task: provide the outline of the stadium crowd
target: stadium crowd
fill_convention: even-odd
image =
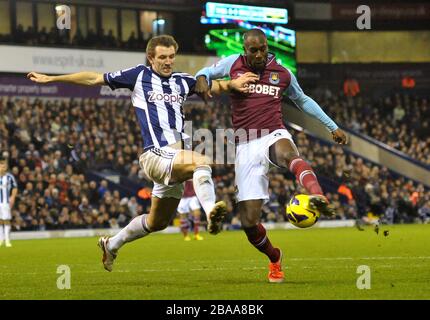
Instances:
[[[32,26],[25,29],[22,25],[18,25],[14,35],[10,34],[0,34],[0,43],[36,46],[68,47],[72,48],[107,49],[145,51],[148,41],[154,34],[147,32],[137,33],[133,31],[122,39],[114,34],[113,30],[108,30],[102,29],[98,32],[90,28],[85,34],[78,28],[72,37],[68,29],[60,30],[54,27],[48,30],[44,27],[37,31]],[[202,40],[197,37],[187,42],[182,43],[180,52],[205,53],[211,52],[202,44]]]
[[[142,151],[138,125],[129,102],[125,100],[102,100],[88,99],[78,100],[10,98],[3,97],[0,101],[0,151],[9,158],[9,169],[16,178],[19,189],[18,199],[13,211],[13,230],[45,230],[79,228],[98,228],[124,226],[131,218],[148,210],[148,204],[135,195],[122,198],[117,190],[110,189],[107,180],[94,181],[87,178],[87,169],[99,170],[109,168],[138,182],[143,177],[136,159]],[[325,144],[311,138],[302,132],[292,132],[301,153],[313,166],[321,178],[335,183],[336,187],[327,195],[338,209],[336,219],[354,218],[368,213],[383,214],[388,222],[411,222],[416,220],[427,221],[430,217],[430,191],[422,186],[396,176],[385,168],[374,165],[346,152],[339,146]],[[287,172],[272,170],[270,174],[270,200],[264,209],[264,222],[285,221],[285,204],[298,187],[293,176]],[[207,108],[202,103],[188,102],[185,108],[186,117],[192,120],[194,129],[207,128],[214,132],[218,128],[231,128],[230,114],[228,105],[220,101]],[[230,165],[215,165],[214,174],[218,197],[226,201],[229,209],[228,225],[232,228],[240,228],[234,196],[234,166]]]
[[[147,41],[152,35],[145,36],[145,39],[134,32],[131,32],[129,36],[122,40],[115,36],[112,30],[105,31],[103,28],[98,35],[93,29],[89,29],[87,33],[85,34],[78,28],[72,38],[69,30],[60,30],[53,26],[49,31],[44,26],[37,32],[33,27],[29,26],[26,30],[22,25],[18,24],[14,35],[8,34],[0,34],[0,42],[7,43],[23,44],[33,46],[37,45],[48,46],[66,46],[95,48],[106,49],[120,49],[143,50],[146,48]]]
[[[359,132],[384,143],[427,165],[430,165],[430,108],[429,99],[405,93],[397,93],[390,96],[384,96],[378,99],[374,99],[368,96],[364,96],[359,94],[354,97],[347,97],[342,94],[335,94],[328,90],[319,90],[311,94],[336,121],[355,131]]]

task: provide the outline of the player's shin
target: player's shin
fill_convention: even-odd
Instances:
[[[194,230],[194,234],[196,237],[199,233],[200,219],[200,217],[199,216],[195,216],[193,218]]]
[[[280,251],[278,248],[274,248],[271,243],[268,237],[267,238],[266,230],[263,225],[260,223],[255,226],[249,227],[244,227],[243,229],[248,237],[248,241],[257,249],[268,257],[273,264],[278,261],[280,257]]]
[[[296,158],[291,160],[289,164],[289,170],[295,175],[298,182],[312,195],[324,195],[321,187],[313,170],[309,164],[304,160],[300,158]]]
[[[6,243],[10,243],[10,237],[11,225],[7,224],[5,224],[4,227],[4,235],[5,241]]]
[[[183,232],[183,234],[185,238],[188,234],[189,226],[188,219],[185,217],[181,217],[180,220],[180,225],[182,234]]]
[[[214,207],[216,198],[214,184],[211,176],[212,172],[211,168],[207,165],[197,167],[194,171],[193,176],[193,185],[196,195],[208,218],[211,211]]]
[[[3,224],[0,224],[0,245],[3,243],[4,239],[4,234],[3,230],[4,230]]]
[[[147,222],[147,214],[143,214],[134,218],[132,221],[117,234],[109,239],[108,249],[115,254],[125,243],[133,241],[143,237],[147,235],[151,232],[148,227]]]

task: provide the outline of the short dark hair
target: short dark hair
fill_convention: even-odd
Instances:
[[[4,157],[1,153],[0,156],[0,162],[6,161],[7,159],[8,158]]]
[[[256,28],[246,31],[243,35],[243,39],[244,41],[247,40],[248,37],[252,36],[257,37],[261,37],[266,39],[267,38],[265,33],[260,29]]]
[[[177,52],[179,47],[177,42],[176,41],[172,36],[168,35],[160,35],[162,36],[157,36],[150,39],[148,43],[146,48],[146,52],[147,56],[154,57],[155,55],[155,50],[157,46],[171,47],[172,45],[175,49],[175,52]]]

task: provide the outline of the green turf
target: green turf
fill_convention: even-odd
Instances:
[[[127,245],[121,250],[112,273],[105,272],[100,263],[101,254],[94,238],[34,240],[13,241],[13,248],[0,247],[0,299],[430,299],[430,225],[401,225],[380,228],[391,230],[386,238],[381,232],[377,235],[370,227],[361,232],[354,228],[291,230],[269,231],[270,239],[284,250],[286,282],[282,284],[268,284],[267,279],[267,261],[265,257],[249,245],[243,232],[224,232],[216,236],[205,235],[205,241],[184,242],[179,234],[155,234]],[[368,265],[371,271],[371,290],[359,290],[356,286],[358,265]],[[59,265],[68,265],[71,270],[71,290],[58,290],[56,283],[59,276],[56,272]]]

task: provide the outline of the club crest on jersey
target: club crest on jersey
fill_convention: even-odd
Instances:
[[[279,73],[275,72],[271,72],[269,78],[270,83],[274,84],[278,84],[280,82]]]

